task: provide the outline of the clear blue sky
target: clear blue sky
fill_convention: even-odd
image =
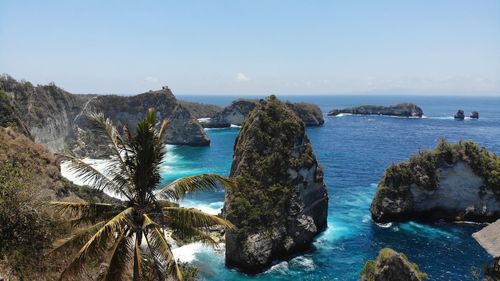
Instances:
[[[77,93],[99,93],[134,94],[168,85],[178,94],[313,94],[386,93],[500,95],[500,0],[416,0],[277,1],[270,0],[254,1],[104,1],[46,1],[0,0],[0,72],[37,83],[53,82],[69,91]]]

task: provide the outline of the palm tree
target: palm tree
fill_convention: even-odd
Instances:
[[[144,280],[182,280],[182,274],[174,258],[165,233],[173,230],[181,239],[196,239],[214,246],[216,243],[207,232],[208,228],[218,224],[226,228],[232,228],[231,223],[216,216],[207,214],[197,210],[179,207],[176,202],[189,192],[203,190],[214,190],[221,186],[227,187],[231,186],[231,182],[225,178],[214,174],[206,174],[178,179],[160,189],[160,166],[166,152],[163,138],[168,125],[167,120],[163,121],[159,130],[155,128],[156,115],[154,110],[150,109],[143,120],[138,122],[135,135],[125,126],[122,135],[103,114],[90,113],[89,117],[97,132],[107,139],[113,152],[113,158],[103,174],[74,156],[61,156],[70,163],[71,170],[94,189],[113,192],[125,200],[118,204],[110,204],[86,202],[51,202],[57,211],[69,219],[75,229],[70,237],[56,241],[52,252],[69,247],[81,247],[72,260],[62,273],[60,279],[69,279],[73,276],[78,276],[89,261],[105,260],[107,265],[103,280],[122,280],[132,273],[133,281]]]

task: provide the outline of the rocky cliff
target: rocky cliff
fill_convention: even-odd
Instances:
[[[226,265],[236,267],[245,272],[256,273],[271,265],[273,260],[285,257],[308,247],[315,235],[326,228],[327,218],[328,197],[326,187],[323,181],[323,171],[317,162],[310,142],[305,132],[305,125],[293,111],[273,96],[265,100],[261,100],[244,122],[235,144],[230,177],[236,182],[236,188],[227,191],[224,205],[223,214],[236,226],[236,230],[226,233]]]
[[[395,105],[388,106],[366,105],[356,107],[341,109],[335,109],[331,110],[328,114],[330,116],[335,116],[341,114],[348,114],[371,115],[382,115],[402,117],[422,117],[423,113],[422,109],[416,105],[411,103],[403,103]]]
[[[216,113],[211,119],[202,120],[202,126],[206,128],[221,128],[230,127],[231,124],[241,126],[248,115],[258,104],[258,100],[240,99],[235,101],[229,106],[225,108],[220,112]],[[287,102],[286,105],[295,112],[300,119],[304,122],[306,126],[321,126],[324,122],[323,115],[319,107],[315,105],[307,103],[293,103]],[[207,118],[211,116],[203,116]]]
[[[0,102],[2,107],[10,106],[14,109],[8,111],[20,114],[9,114],[9,123],[20,120],[23,126],[33,138],[35,142],[43,144],[46,148],[53,152],[62,152],[68,148],[72,150],[82,157],[107,157],[106,147],[100,146],[99,138],[93,134],[84,114],[90,111],[102,112],[118,126],[134,124],[143,117],[146,111],[151,107],[156,108],[159,119],[168,118],[171,122],[166,138],[166,142],[172,144],[181,144],[198,146],[203,145],[209,145],[210,140],[197,120],[183,107],[178,102],[170,90],[166,87],[157,91],[151,91],[135,96],[99,95],[75,95],[65,91],[53,84],[33,86],[30,82],[18,81],[4,74],[0,79],[0,87],[6,94],[1,95],[10,99],[8,103]]]
[[[196,118],[211,118],[215,117],[216,114],[224,110],[223,109],[223,108],[215,105],[207,104],[203,103],[191,102],[180,100],[179,99],[179,103],[185,108],[188,109],[192,116]]]
[[[441,140],[435,150],[421,152],[411,158],[406,162],[391,165],[386,171],[379,184],[370,209],[374,220],[378,222],[403,221],[415,219],[422,220],[436,220],[440,219],[477,221],[478,222],[493,221],[500,218],[500,158],[494,154],[470,141],[464,141],[457,144],[450,144]]]
[[[427,275],[419,270],[418,265],[411,263],[405,255],[397,252],[389,248],[384,248],[379,253],[378,257],[374,260],[367,261],[361,273],[362,277],[359,281],[422,281],[427,279]]]

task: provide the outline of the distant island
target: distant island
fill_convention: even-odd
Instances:
[[[399,103],[401,104],[387,106],[371,105],[364,105],[355,107],[340,109],[334,109],[329,112],[327,116],[336,116],[340,114],[346,114],[369,115],[383,115],[387,116],[408,117],[417,117],[421,118],[423,115],[423,110],[418,106],[412,103]]]

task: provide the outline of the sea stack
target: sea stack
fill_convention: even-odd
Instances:
[[[234,154],[230,176],[235,183],[235,187],[227,191],[223,212],[224,216],[235,225],[236,229],[226,233],[226,264],[248,273],[257,273],[269,267],[275,259],[283,258],[308,248],[314,237],[327,227],[328,194],[323,179],[323,171],[317,162],[310,142],[305,132],[304,122],[287,106],[273,95],[265,100],[261,100],[245,121],[234,146]]]
[[[450,144],[442,140],[434,150],[420,152],[412,157],[409,161],[391,165],[386,170],[379,184],[370,208],[372,217],[375,221],[384,223],[394,221],[420,220],[433,221],[440,220],[459,221],[492,222],[500,217],[500,160],[498,156],[470,141],[465,141],[455,144]]]
[[[473,111],[473,113],[472,111],[469,117],[472,119],[478,119],[479,117],[479,113],[477,111]]]
[[[461,110],[459,110],[455,113],[454,118],[457,120],[464,120],[465,116],[464,111],[460,109]]]

